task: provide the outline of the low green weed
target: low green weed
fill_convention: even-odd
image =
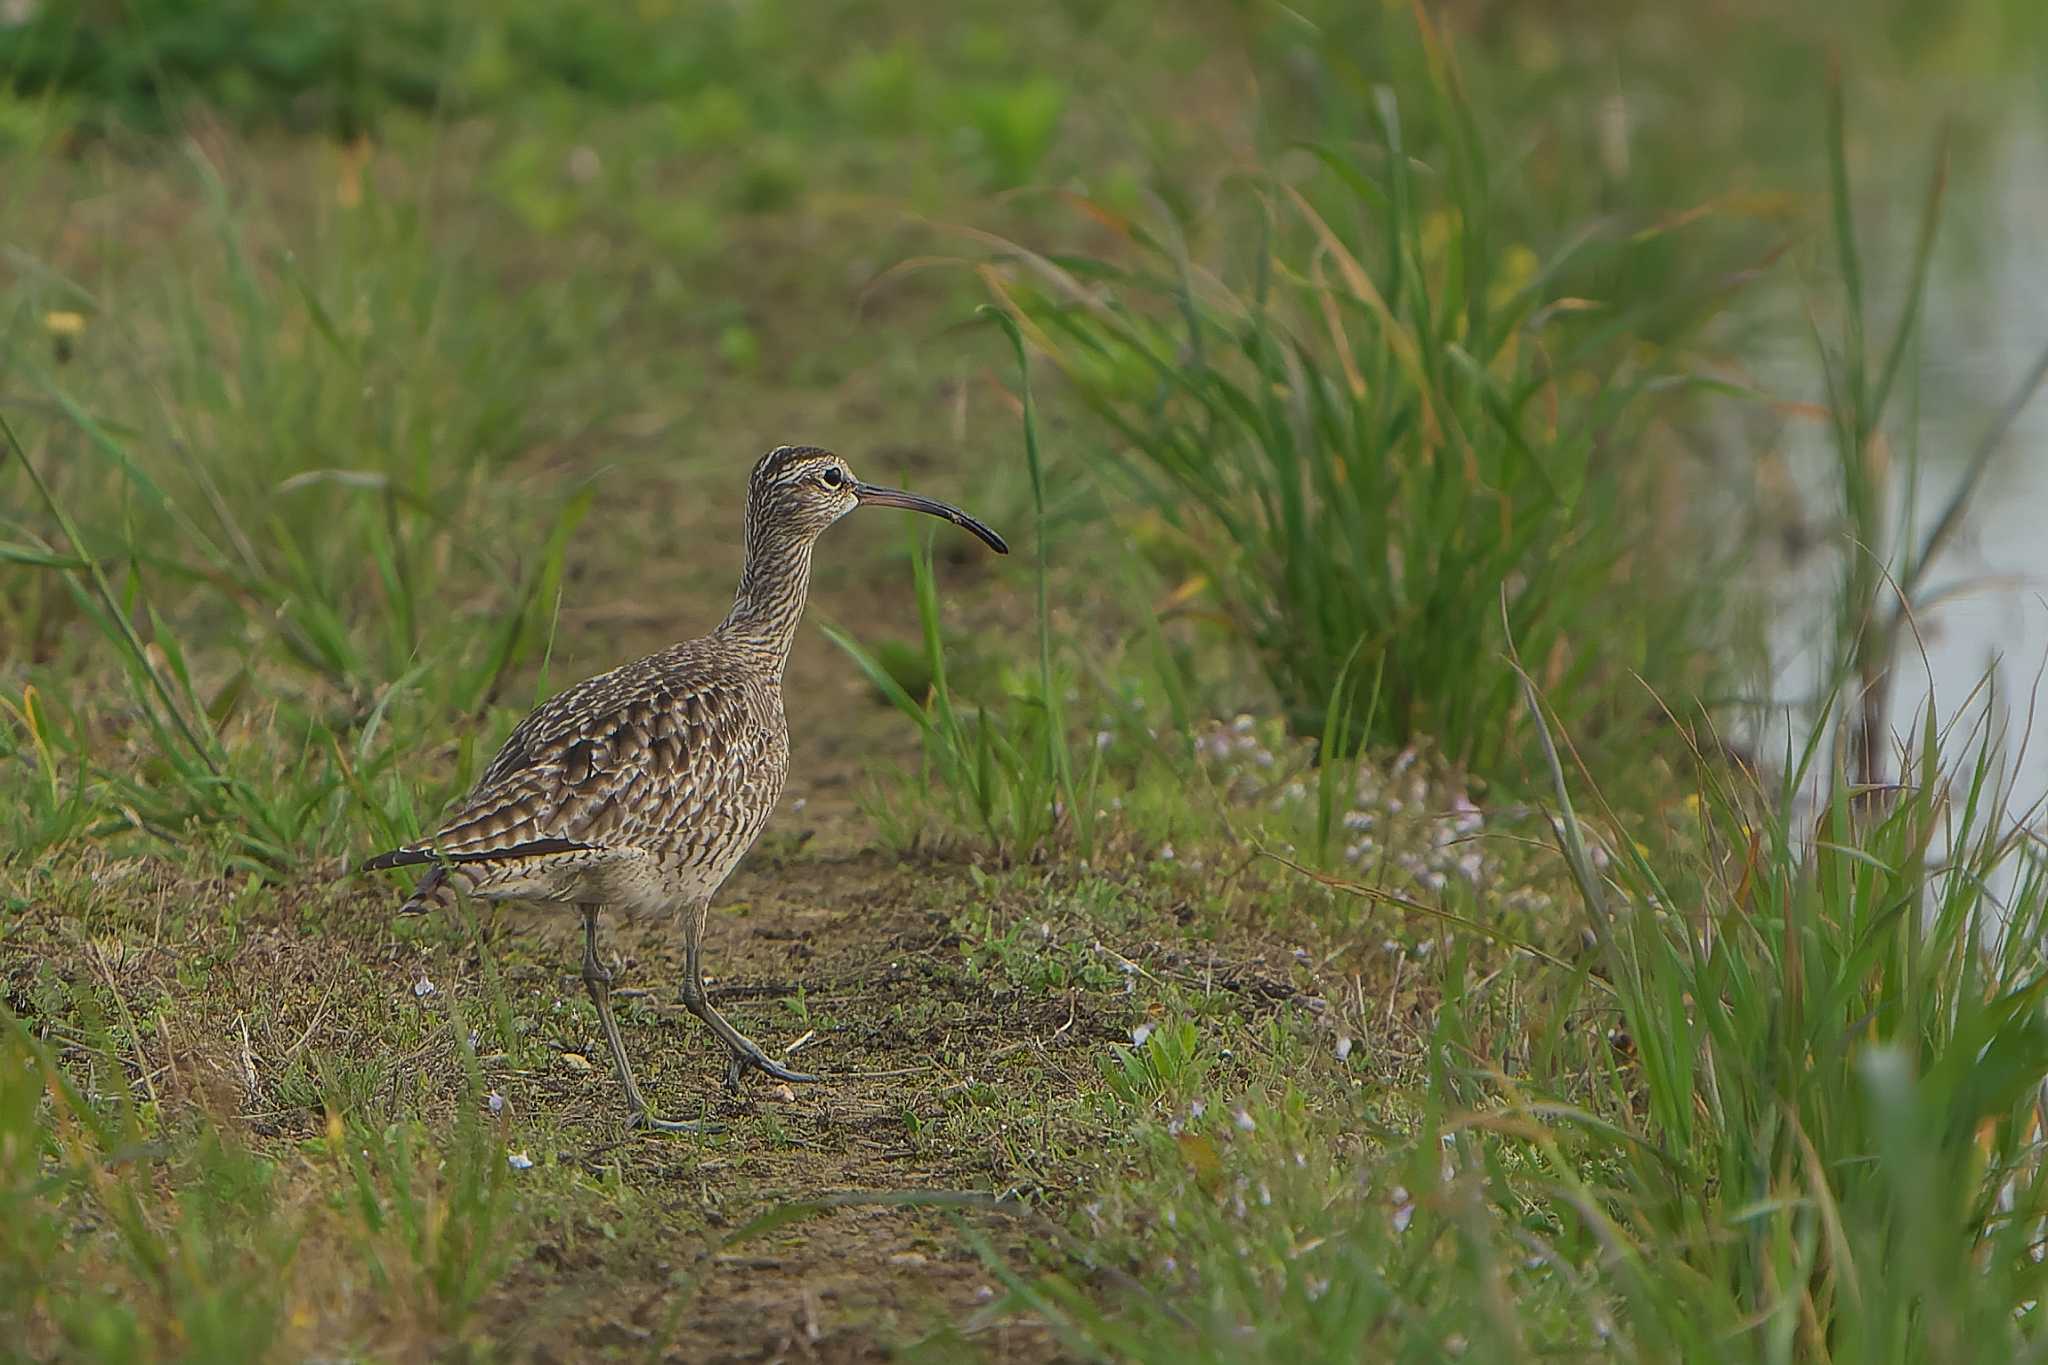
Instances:
[[[1193,1094],[1212,1060],[1202,1047],[1195,1024],[1188,1019],[1172,1019],[1164,1022],[1140,1024],[1130,1045],[1117,1044],[1101,1065],[1111,1096],[1140,1111],[1150,1111],[1161,1105],[1184,1105]]]
[[[377,1133],[353,1131],[341,1139],[353,1189],[352,1206],[360,1223],[369,1271],[386,1294],[414,1296],[413,1311],[439,1335],[456,1335],[509,1263],[513,1248],[504,1235],[511,1208],[510,1162],[502,1134],[475,1116],[482,1105],[471,1095],[451,1139],[438,1144],[415,1124],[398,1122]]]
[[[259,1360],[271,1353],[285,1331],[286,1291],[299,1237],[276,1209],[274,1164],[202,1117],[168,1125],[124,1091],[89,1095],[60,1070],[50,1052],[9,1012],[0,1026],[0,1202],[6,1203],[8,1234],[0,1271],[16,1282],[0,1302],[9,1341],[36,1354],[58,1347],[68,1356],[108,1362],[145,1362],[163,1358],[160,1340],[167,1333],[187,1359]],[[92,1042],[108,1075],[126,1077],[117,1045],[103,1029]]]

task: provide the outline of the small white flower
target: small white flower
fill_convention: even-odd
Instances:
[[[1241,1130],[1247,1132],[1255,1131],[1257,1126],[1255,1121],[1246,1109],[1241,1108],[1236,1110],[1233,1117],[1235,1125]]]
[[[1411,1223],[1415,1207],[1404,1187],[1396,1186],[1391,1193],[1395,1206],[1390,1220],[1393,1230],[1397,1233],[1404,1233]]]
[[[1348,1061],[1354,1045],[1353,1039],[1348,1036],[1340,1036],[1337,1040],[1335,1046],[1335,1055],[1340,1062]]]
[[[505,1105],[505,1101],[502,1095],[494,1090],[486,1096],[486,1102],[489,1112],[493,1114],[498,1114],[502,1112]]]
[[[1202,1097],[1197,1097],[1190,1102],[1190,1114],[1192,1118],[1199,1119],[1203,1117],[1206,1111],[1206,1102]]]
[[[1161,846],[1156,854],[1156,859],[1160,861],[1173,861],[1176,856],[1174,847],[1169,843]]]
[[[1113,734],[1107,730],[1097,731],[1095,738],[1095,746],[1098,751],[1104,751],[1111,747],[1113,740]]]
[[[434,994],[436,989],[429,979],[423,974],[413,986],[412,991],[416,998],[424,999]]]
[[[513,1170],[526,1170],[531,1169],[534,1163],[530,1156],[524,1153],[513,1153],[508,1155],[508,1163]]]
[[[1139,1046],[1143,1046],[1152,1034],[1154,1030],[1154,1024],[1148,1022],[1135,1025],[1130,1032],[1133,1044]]]

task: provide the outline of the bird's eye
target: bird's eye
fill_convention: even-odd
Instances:
[[[827,467],[820,476],[821,481],[827,488],[837,488],[843,485],[844,479],[843,471],[837,467]]]

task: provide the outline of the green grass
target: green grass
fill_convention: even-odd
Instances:
[[[546,4],[425,10],[379,0],[338,10],[50,7],[0,41],[0,418],[0,1359],[620,1359],[899,1354],[912,1359],[1992,1361],[2039,1355],[2045,884],[2036,843],[2008,807],[1993,711],[1924,719],[1881,788],[1831,746],[1890,668],[1936,559],[2027,393],[1993,413],[1952,517],[1906,548],[1875,443],[1909,453],[1943,238],[1970,200],[1961,156],[1892,262],[1870,158],[1895,139],[1887,92],[1917,46],[1991,80],[2037,32],[2019,6],[1974,0],[1967,23],[1888,4],[1882,33],[1824,7],[1805,19],[1451,13],[1438,29],[1403,7],[857,7],[826,20],[778,0],[703,15],[655,4],[586,24]],[[608,924],[623,1026],[657,1104],[725,1127],[680,1143],[625,1133],[567,926],[508,911],[393,923],[394,888],[335,879],[354,856],[416,832],[537,695],[716,621],[738,563],[732,499],[758,449],[791,438],[834,443],[866,474],[956,498],[1013,539],[1007,561],[861,516],[820,547],[819,618],[791,662],[795,774],[777,825],[714,909],[709,958],[719,1006],[835,1086],[720,1096],[712,1048],[673,1002],[677,936],[660,921]],[[1751,604],[1719,497],[1752,479],[1753,368],[1796,281],[1772,265],[1783,246],[1810,269],[1842,514],[1833,704],[1763,778],[1727,763],[1719,740]],[[1808,44],[1846,41],[1832,123]]]
[[[1024,337],[1012,320],[998,313],[989,313],[1011,341],[1019,370],[1023,437],[1034,515],[1037,671],[1006,692],[1001,708],[983,705],[970,712],[949,684],[935,579],[928,549],[912,561],[924,650],[919,671],[926,680],[925,697],[914,696],[877,655],[842,631],[827,627],[827,634],[896,709],[916,724],[923,739],[927,780],[935,777],[955,800],[954,819],[1007,852],[1028,854],[1061,837],[1084,861],[1094,851],[1102,775],[1101,745],[1076,755],[1066,699],[1075,670],[1062,649],[1056,665],[1053,622],[1048,594],[1048,527],[1044,471]],[[878,804],[880,821],[901,845],[924,813],[921,803],[904,813]]]
[[[1334,706],[1357,721],[1351,741],[1396,747],[1426,735],[1458,760],[1503,777],[1534,756],[1530,724],[1504,656],[1507,630],[1541,666],[1578,732],[1640,744],[1640,685],[1683,698],[1726,688],[1714,661],[1719,563],[1675,527],[1639,515],[1670,466],[1630,457],[1646,443],[1658,393],[1685,380],[1679,347],[1727,302],[1705,276],[1636,280],[1635,258],[1668,249],[1662,224],[1572,223],[1535,247],[1509,238],[1498,202],[1518,200],[1460,77],[1426,23],[1404,78],[1379,89],[1365,142],[1320,141],[1315,175],[1228,175],[1217,188],[1220,232],[1090,209],[1122,238],[1117,259],[1032,256],[992,279],[1005,303],[1109,428],[1102,457],[1167,529],[1170,552],[1205,583],[1301,733],[1321,734]],[[1645,608],[1622,623],[1607,604],[1622,582]]]
[[[1772,793],[1717,779],[1640,840],[1574,815],[1559,771],[1560,842],[1577,873],[1579,922],[1594,950],[1573,962],[1463,943],[1422,966],[1440,1003],[1413,1033],[1414,1070],[1387,1076],[1385,1061],[1332,1041],[1360,1023],[1346,1002],[1329,1001],[1329,1029],[1273,1037],[1173,1020],[1116,1054],[1102,1101],[1138,1133],[1137,1178],[1079,1209],[1070,1230],[1091,1250],[1051,1275],[994,1271],[1080,1355],[1093,1359],[1488,1358],[2012,1360],[2039,1349],[2042,1090],[2048,1071],[2039,929],[2048,893],[2022,831],[2004,815],[1983,745],[1956,770],[1919,756],[1891,810],[1859,814],[1841,782],[1815,828],[1795,823]],[[1103,1303],[1083,1277],[1100,1265],[1133,1267],[1146,1286]],[[1332,1094],[1303,1053],[1339,1049],[1364,1082]],[[1211,1077],[1220,1057],[1266,1053],[1264,1090]],[[1915,753],[1937,752],[1932,720]]]

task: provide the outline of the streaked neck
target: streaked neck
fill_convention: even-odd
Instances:
[[[808,538],[797,539],[749,526],[746,560],[731,611],[718,628],[717,634],[743,649],[761,654],[777,677],[783,672],[807,599],[811,569],[813,541]]]

